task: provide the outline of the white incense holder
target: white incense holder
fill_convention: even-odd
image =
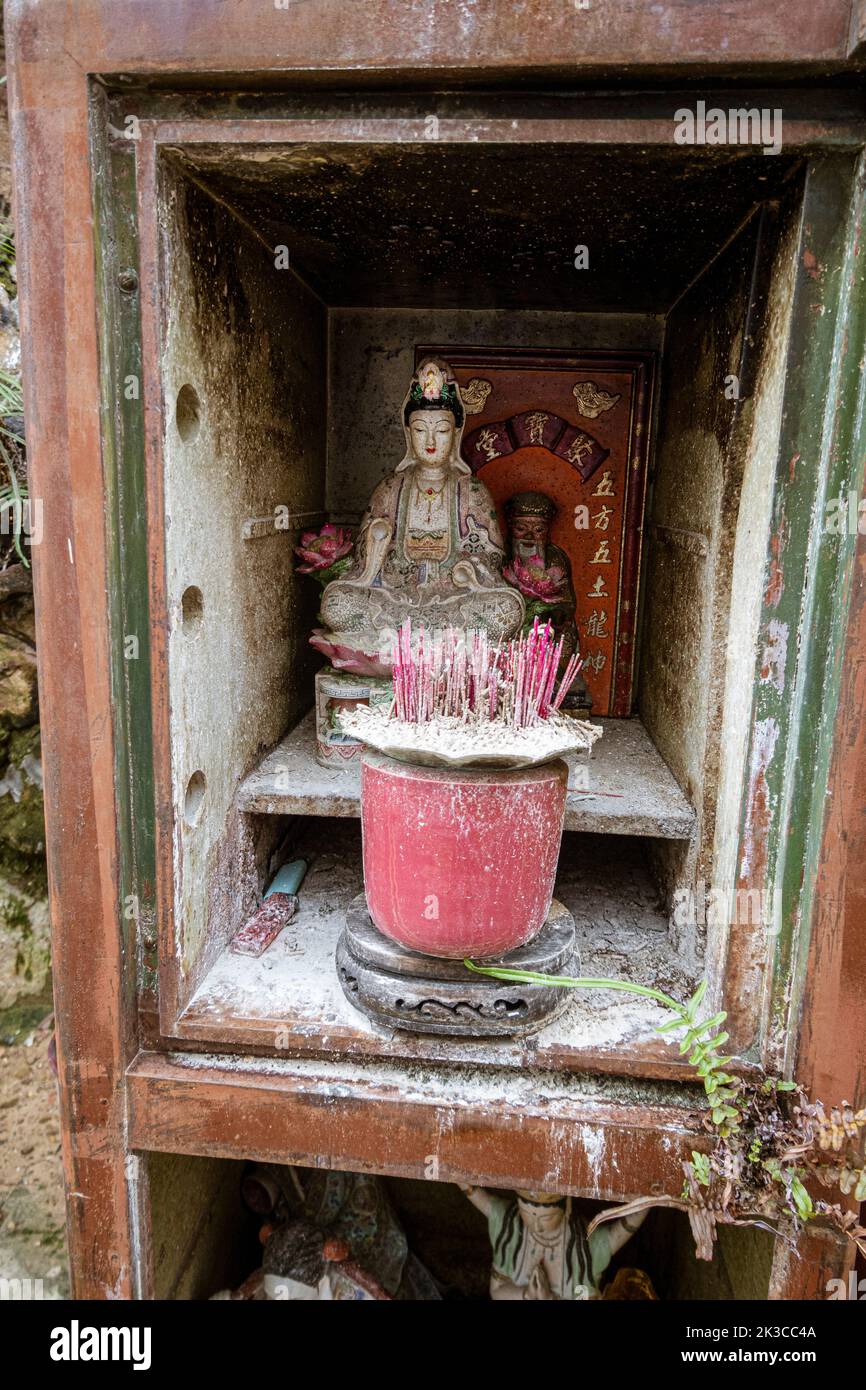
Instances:
[[[339,723],[344,730],[378,751],[397,760],[422,766],[464,768],[516,768],[537,766],[571,753],[589,751],[602,734],[602,727],[555,713],[529,727],[513,728],[500,722],[471,723],[454,716],[445,716],[415,724],[396,720],[383,707],[373,708],[360,706],[339,715]]]

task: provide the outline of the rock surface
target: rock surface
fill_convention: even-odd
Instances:
[[[69,1296],[57,1085],[48,1054],[53,1037],[48,906],[47,902],[34,614],[30,570],[22,563],[7,525],[0,533],[0,1279],[22,1283],[0,1284],[0,1295],[58,1299]],[[4,93],[0,93],[0,370],[14,374],[20,370],[17,299],[11,225],[11,179]],[[20,483],[26,479],[23,453],[4,435]],[[2,422],[17,435],[23,432],[20,418]],[[0,31],[0,73],[5,69],[5,54]],[[0,459],[0,473],[7,473],[5,456]]]

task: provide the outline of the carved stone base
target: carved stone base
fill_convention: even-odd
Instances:
[[[429,957],[409,950],[383,936],[373,925],[362,893],[350,904],[335,956],[338,976],[347,999],[375,1023],[422,1033],[469,1036],[518,1035],[538,1030],[563,1008],[570,992],[565,988],[508,983],[471,974],[460,961]],[[560,974],[576,974],[579,970],[573,918],[563,905],[554,900],[543,928],[531,943],[507,955],[483,963],[510,968]]]

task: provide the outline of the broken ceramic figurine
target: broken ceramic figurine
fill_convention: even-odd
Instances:
[[[486,1216],[492,1251],[490,1294],[493,1301],[583,1301],[600,1298],[600,1282],[615,1253],[632,1237],[644,1220],[645,1212],[601,1225],[589,1236],[587,1224],[574,1207],[572,1199],[536,1191],[520,1191],[506,1196],[475,1187],[463,1187],[468,1199]]]
[[[484,630],[495,643],[506,640],[520,630],[526,612],[522,594],[503,579],[504,546],[491,494],[460,456],[465,413],[459,387],[446,363],[432,358],[422,364],[412,380],[400,412],[407,447],[396,471],[375,488],[356,539],[353,566],[324,587],[320,613],[322,625],[309,639],[337,669],[361,675],[384,676],[390,673],[392,637],[407,618],[430,629],[450,627]]]
[[[347,1243],[339,1239],[326,1237],[320,1229],[302,1217],[286,1221],[269,1238],[266,1245],[263,1267],[263,1294],[268,1301],[391,1301],[393,1297],[368,1269],[351,1258],[351,1252]]]
[[[323,1172],[273,1164],[256,1166],[243,1180],[242,1193],[246,1204],[257,1214],[270,1218],[262,1232],[265,1242],[263,1269],[265,1298],[277,1301],[332,1301],[382,1299],[436,1302],[441,1295],[430,1274],[409,1248],[408,1239],[389,1200],[383,1181],[376,1176],[335,1170]]]

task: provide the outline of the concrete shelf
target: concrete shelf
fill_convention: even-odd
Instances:
[[[695,812],[639,720],[600,719],[605,733],[586,762],[586,790],[568,791],[565,829],[608,834],[636,835],[675,840],[689,839],[695,825]],[[240,785],[238,805],[242,811],[263,814],[298,814],[337,817],[357,817],[360,813],[359,768],[353,764],[338,768],[324,768],[315,759],[314,715],[311,711]]]
[[[422,1035],[373,1024],[346,1000],[337,978],[335,951],[348,906],[363,887],[360,828],[350,821],[329,824],[320,819],[308,821],[295,850],[310,862],[296,917],[259,959],[222,950],[179,1020],[178,1033],[188,1041],[211,1046],[334,1056],[523,1069],[612,1072],[664,1078],[688,1075],[676,1047],[669,1046],[654,1030],[666,1015],[652,1000],[605,991],[575,991],[561,1015],[526,1038],[453,1038]],[[678,958],[647,862],[646,841],[641,838],[567,834],[564,838],[555,895],[574,916],[577,933],[576,974],[625,978],[687,998],[697,981]]]

